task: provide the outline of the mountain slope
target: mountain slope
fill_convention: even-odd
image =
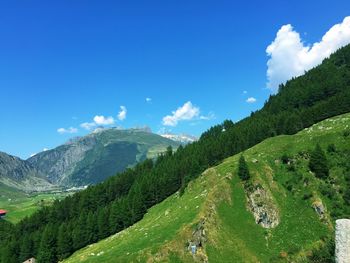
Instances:
[[[0,182],[13,188],[14,188],[26,191],[38,191],[51,189],[53,187],[50,183],[46,181],[44,175],[38,170],[27,162],[16,157],[0,152]]]
[[[284,262],[288,261],[299,262],[321,262],[317,260],[326,249],[322,247],[327,239],[334,234],[333,222],[336,218],[350,214],[350,206],[343,197],[347,187],[346,174],[349,155],[350,114],[345,114],[321,122],[292,136],[280,136],[266,140],[244,152],[252,177],[251,185],[245,188],[237,175],[239,154],[225,160],[222,164],[209,169],[189,185],[181,197],[178,192],[159,204],[151,208],[142,220],[128,229],[77,252],[64,262],[194,262]],[[330,177],[326,180],[318,179],[308,168],[309,154],[318,142],[324,150],[328,148],[326,156],[330,165]],[[187,247],[197,244],[197,253],[193,256]]]
[[[114,128],[110,129],[100,129],[88,135],[71,141],[54,149],[42,152],[32,157],[27,160],[31,165],[46,175],[47,180],[55,184],[63,186],[81,186],[89,184],[95,184],[102,181],[111,176],[126,169],[147,158],[155,158],[159,153],[164,152],[169,145],[177,149],[179,144],[155,134],[138,129],[121,130]]]
[[[175,153],[169,150],[155,161],[147,160],[101,183],[91,187],[59,202],[50,207],[46,207],[15,226],[5,227],[7,235],[0,241],[1,261],[8,263],[9,257],[14,262],[21,262],[26,259],[28,255],[37,257],[39,262],[55,262],[63,259],[81,248],[121,231],[142,219],[149,208],[159,203],[178,191],[182,192],[190,182],[196,179],[204,171],[208,168],[219,164],[226,158],[247,149],[268,138],[282,134],[293,134],[321,120],[350,111],[350,44],[332,55],[319,66],[309,71],[304,75],[288,82],[283,86],[278,94],[270,97],[261,110],[253,113],[248,117],[236,123],[228,120],[221,124],[213,127],[203,134],[199,140],[184,147],[179,147]],[[276,219],[264,216],[261,219],[264,224],[276,223]],[[32,248],[29,254],[20,254],[17,252],[26,249],[30,245]],[[276,211],[274,203],[270,202],[269,210]],[[293,189],[293,182],[286,182],[288,189]],[[71,240],[70,245],[62,247],[65,240]],[[322,189],[325,193],[332,188],[327,185]],[[46,246],[49,236],[52,243],[51,247]],[[58,224],[61,230],[57,237],[53,233],[57,232]],[[341,191],[347,193],[345,198],[350,197],[350,191]],[[261,195],[272,197],[265,192]],[[337,208],[342,207],[341,203],[337,203]],[[323,211],[321,205],[318,210]],[[50,260],[46,259],[50,254]],[[0,232],[2,227],[0,223]],[[254,195],[258,196],[259,192]]]

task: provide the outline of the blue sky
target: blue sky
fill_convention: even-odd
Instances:
[[[321,40],[322,36],[334,25],[342,22],[350,8],[349,1],[181,1],[150,1],[3,1],[0,10],[0,103],[1,107],[0,122],[0,150],[24,158],[45,148],[53,148],[73,136],[79,136],[89,133],[80,124],[87,123],[94,125],[113,122],[113,126],[131,127],[149,125],[154,132],[167,131],[199,135],[208,128],[227,119],[238,120],[259,109],[274,90],[267,88],[267,61],[275,56],[273,63],[277,68],[286,49],[280,44],[278,51],[267,56],[266,49],[276,38],[277,33],[283,25],[291,24],[293,28],[285,28],[288,34],[298,32],[305,47]],[[123,119],[117,117],[123,105],[127,111]],[[277,71],[277,74],[281,79],[288,77]],[[271,77],[281,80],[272,73]]]

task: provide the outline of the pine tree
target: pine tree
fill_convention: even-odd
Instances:
[[[106,208],[102,208],[98,210],[98,217],[97,221],[98,227],[98,238],[101,239],[106,238],[109,234],[109,216],[108,212]]]
[[[121,206],[119,201],[116,202],[115,201],[111,207],[110,216],[109,214],[109,219],[110,233],[112,234],[117,232],[123,229],[123,220],[121,212]]]
[[[97,217],[95,213],[91,212],[90,211],[87,217],[86,225],[87,233],[87,239],[89,243],[93,243],[97,241],[98,239]]]
[[[59,228],[58,232],[57,241],[57,255],[59,260],[62,260],[70,255],[72,251],[72,241],[70,233],[68,233],[67,228],[65,223],[62,223]]]
[[[20,253],[19,257],[21,261],[24,261],[32,257],[33,255],[33,244],[31,240],[30,236],[26,235],[22,240],[20,249]]]
[[[250,173],[247,164],[243,155],[242,154],[239,160],[238,175],[242,181],[248,181],[250,178]]]
[[[87,244],[87,235],[88,237],[86,230],[86,217],[87,219],[85,212],[82,212],[75,224],[73,228],[72,237],[73,245],[74,249],[79,249],[83,247]]]
[[[0,258],[1,262],[11,263],[15,263],[19,262],[17,253],[16,252],[18,251],[18,247],[15,240],[11,240],[7,245],[2,252],[0,249]]]
[[[311,171],[315,173],[315,176],[321,179],[324,179],[328,177],[329,175],[329,171],[328,162],[325,154],[319,144],[317,144],[314,150],[311,154],[309,163],[309,167]]]
[[[56,244],[56,234],[54,230],[54,226],[52,224],[48,224],[45,228],[41,239],[39,251],[37,259],[38,263],[53,263],[57,262],[56,251],[55,252]]]

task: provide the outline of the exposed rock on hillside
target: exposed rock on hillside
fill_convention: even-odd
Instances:
[[[259,185],[253,191],[248,193],[248,209],[252,212],[255,219],[255,222],[265,228],[273,228],[277,226],[280,222],[280,218],[277,206],[276,206],[270,193],[264,189]]]
[[[336,235],[335,239],[336,245],[335,255],[336,259],[336,263],[346,263],[350,262],[350,220],[348,219],[341,219],[336,221]]]

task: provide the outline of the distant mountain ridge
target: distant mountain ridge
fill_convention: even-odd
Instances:
[[[33,156],[26,160],[22,160],[4,153],[0,155],[0,182],[24,190],[31,190],[31,183],[33,186],[33,190],[42,190],[49,189],[55,186],[69,187],[74,186],[81,186],[98,183],[113,175],[126,169],[147,158],[155,158],[169,146],[177,148],[179,143],[152,133],[145,129],[98,128],[93,132],[85,136],[73,138],[66,143],[53,149],[41,152]]]
[[[174,141],[187,144],[187,143],[191,143],[196,141],[199,139],[196,137],[191,135],[181,134],[177,134],[168,133],[164,134],[161,134],[162,137],[170,139]]]
[[[28,162],[20,159],[20,158],[0,152],[0,182],[11,187],[19,189],[25,191],[38,191],[45,190],[53,188],[53,185],[48,182],[45,178],[45,176]]]

